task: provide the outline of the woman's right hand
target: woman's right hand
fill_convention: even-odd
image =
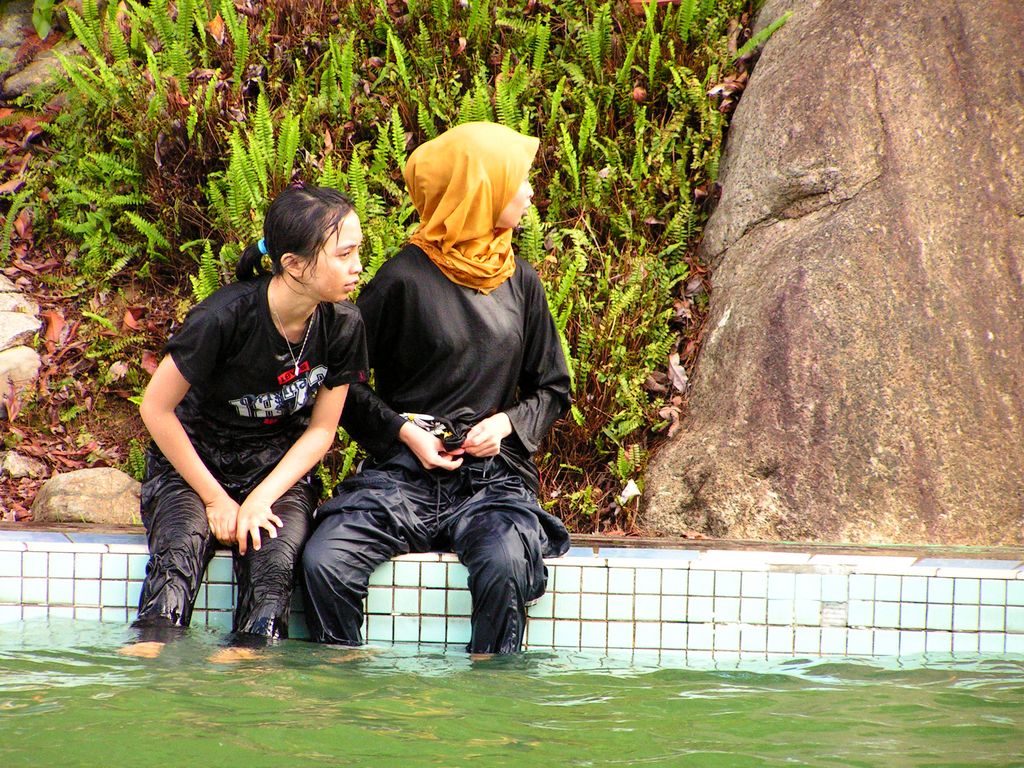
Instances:
[[[411,422],[406,422],[399,431],[399,438],[414,454],[425,469],[443,469],[451,471],[459,468],[462,464],[462,448],[450,452],[445,450],[441,440]]]
[[[233,544],[236,540],[236,529],[239,506],[235,501],[224,493],[206,504],[206,512],[211,531],[217,540],[225,544]]]

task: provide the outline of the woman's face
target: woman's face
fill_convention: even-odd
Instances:
[[[343,300],[356,288],[362,268],[359,253],[363,237],[359,217],[352,211],[345,217],[332,235],[326,241],[315,262],[314,268],[307,276],[308,284],[318,296],[320,301],[334,302]]]
[[[524,180],[514,196],[500,213],[495,224],[495,229],[510,229],[517,226],[531,203],[533,189],[528,180]]]

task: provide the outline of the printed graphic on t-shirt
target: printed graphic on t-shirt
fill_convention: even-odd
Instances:
[[[263,419],[276,418],[298,412],[309,404],[329,372],[326,365],[319,365],[311,369],[308,362],[304,362],[298,369],[298,376],[291,368],[277,379],[282,385],[279,390],[257,394],[249,394],[229,401],[242,417]]]

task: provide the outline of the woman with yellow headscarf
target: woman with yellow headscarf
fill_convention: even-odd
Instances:
[[[408,159],[404,178],[421,223],[408,244],[380,268],[356,301],[366,326],[374,388],[354,386],[341,423],[372,457],[362,472],[341,484],[316,514],[317,529],[306,546],[303,563],[307,589],[307,621],[314,640],[351,645],[362,644],[363,604],[372,570],[398,553],[452,550],[467,567],[473,603],[470,653],[512,653],[522,648],[527,603],[543,595],[547,575],[542,558],[564,554],[570,544],[564,526],[537,504],[538,474],[531,457],[551,425],[569,409],[569,376],[558,335],[537,272],[513,252],[512,237],[533,196],[528,177],[539,141],[494,123],[467,123],[417,147]]]

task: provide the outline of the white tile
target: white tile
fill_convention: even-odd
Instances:
[[[847,640],[848,630],[845,628],[825,627],[821,629],[821,653],[824,655],[845,655],[847,652]]]
[[[369,581],[369,586],[392,586],[394,583],[394,563],[391,561],[386,561],[372,571]]]
[[[981,579],[958,578],[954,580],[954,603],[961,604],[972,604],[976,605],[980,603],[980,595]]]
[[[714,597],[714,621],[717,623],[734,623],[739,621],[740,611],[740,599],[737,597]]]
[[[952,605],[934,604],[930,603],[927,607],[926,620],[926,628],[930,630],[952,630]]]
[[[900,656],[900,632],[895,630],[875,630],[874,635],[873,655],[878,656]]]
[[[714,618],[714,605],[713,598],[709,597],[694,597],[692,596],[687,599],[687,608],[686,619],[690,622],[711,622]]]
[[[794,601],[794,620],[797,625],[818,626],[821,624],[821,603],[817,600],[798,599]]]
[[[924,629],[927,625],[927,614],[928,606],[925,604],[909,603],[901,603],[900,628],[905,629]]]
[[[661,616],[663,621],[682,621],[686,619],[687,603],[687,597],[680,595],[664,595],[661,599]]]
[[[74,605],[74,581],[71,579],[50,579],[48,585],[48,600],[51,605]],[[132,604],[137,604],[137,600]]]
[[[789,625],[793,624],[794,618],[794,599],[767,599],[767,623],[773,625]]]
[[[420,627],[420,642],[425,643],[442,643],[446,642],[446,627],[447,621],[445,617],[441,616],[425,616],[421,618]]]
[[[925,634],[926,653],[952,653],[952,632],[944,632],[930,631]]]
[[[743,624],[740,628],[740,650],[746,652],[757,652],[762,653],[767,650],[767,627],[763,625],[755,625]]]
[[[716,597],[720,596],[727,597],[739,597],[741,593],[741,573],[736,571],[716,571],[714,575],[714,593]]]
[[[1006,635],[1001,632],[981,632],[979,635],[979,653],[987,653],[1000,654],[1005,653],[1006,647]]]
[[[562,593],[578,593],[581,591],[582,579],[582,570],[580,567],[568,566],[559,566],[553,570],[554,572],[554,591]]]
[[[101,576],[101,555],[97,553],[80,552],[76,552],[75,557],[74,573],[76,579],[99,579]]]
[[[780,653],[788,655],[793,653],[793,627],[768,627],[767,638],[766,652],[771,653]]]
[[[49,554],[48,572],[49,578],[73,578],[75,574],[74,569],[74,554],[71,552],[53,552]]]
[[[810,600],[817,601],[821,601],[822,583],[822,576],[818,574],[797,574],[795,584],[795,597],[801,601],[806,601]]]
[[[448,594],[448,607],[447,612],[449,616],[471,616],[472,610],[472,599],[470,593],[466,590],[449,589]]]
[[[635,625],[634,642],[633,647],[637,649],[659,649],[661,646],[661,625],[657,622],[638,621]]]
[[[952,649],[954,653],[969,653],[973,654],[979,652],[979,634],[974,632],[953,632],[953,644]]]
[[[128,558],[127,554],[119,553],[108,553],[102,555],[101,566],[101,575],[104,580],[127,580],[128,572]]]
[[[849,599],[874,600],[874,587],[875,577],[872,575],[858,574],[852,574],[849,579]]]
[[[686,595],[688,592],[689,571],[685,570],[662,569],[662,586],[661,590],[663,595]]]
[[[580,615],[582,619],[595,620],[603,620],[607,619],[607,608],[608,596],[601,594],[590,594],[586,593],[581,596],[580,609]]]
[[[892,602],[876,601],[874,604],[874,617],[873,626],[884,628],[890,628],[894,629],[900,626],[901,603],[897,602]]]
[[[927,602],[927,594],[928,578],[921,576],[903,576],[901,586],[901,602],[914,602],[923,603]]]
[[[580,618],[581,606],[581,595],[577,592],[572,593],[556,593],[554,596],[554,617],[557,619],[566,619],[577,620]]]
[[[609,622],[608,627],[608,649],[629,649],[634,647],[634,626],[632,622]]]
[[[546,619],[531,619],[528,623],[527,628],[526,641],[529,646],[534,647],[551,647],[553,643],[554,622]]]
[[[101,593],[100,597],[101,605],[105,607],[113,607],[117,606],[124,607],[128,606],[127,599],[127,581],[116,581],[106,580],[101,582]]]
[[[447,564],[439,562],[424,562],[420,564],[421,574],[421,585],[426,588],[444,589],[447,585]]]
[[[552,618],[554,614],[554,595],[550,592],[546,592],[532,605],[528,607],[528,615],[532,617],[543,618]]]
[[[713,571],[690,571],[688,574],[688,595],[710,596],[714,594],[714,589],[715,575]]]
[[[954,580],[951,578],[945,578],[936,577],[928,579],[928,603],[953,603],[953,590]]]
[[[448,573],[448,589],[468,589],[468,569],[460,563],[447,563]]]
[[[468,644],[473,634],[473,627],[468,618],[457,617],[457,618],[450,617],[447,621],[447,637],[452,645],[464,646]]]
[[[716,652],[721,651],[740,651],[740,629],[738,625],[734,624],[720,624],[716,623],[714,626],[714,649]]]
[[[848,631],[846,653],[852,656],[869,656],[873,655],[874,650],[874,631],[870,629],[853,629]]]
[[[396,586],[409,587],[420,587],[420,563],[416,561],[395,560],[394,565],[394,582]]]
[[[44,578],[26,578],[21,580],[21,585],[22,589],[21,600],[22,604],[30,604],[43,605],[47,604],[47,580]]]
[[[93,580],[75,579],[75,602],[76,606],[99,606],[100,598],[100,580]]]
[[[847,575],[826,574],[822,576],[821,583],[821,597],[823,601],[836,602],[846,602],[848,599],[848,587],[849,579]]]
[[[394,624],[394,642],[398,643],[407,642],[418,643],[420,623],[418,617],[408,616],[395,616],[393,620]]]
[[[851,627],[869,627],[874,626],[874,601],[870,600],[849,600],[848,607],[847,624]]]
[[[27,605],[22,608],[23,617],[26,621],[34,619],[46,619],[49,615],[49,608],[46,606],[31,606]],[[100,620],[99,610],[97,608],[95,616],[83,617],[92,620]]]
[[[687,648],[687,625],[683,623],[667,622],[661,624],[661,646],[663,649],[680,650]]]
[[[420,613],[419,600],[420,590],[412,588],[395,588],[393,592],[393,612],[397,615],[417,615]]]
[[[661,594],[662,571],[659,569],[641,568],[636,570],[635,579],[635,590],[637,594]]]
[[[982,579],[980,586],[980,600],[981,604],[1003,606],[1006,604],[1006,587],[1007,583],[1005,580],[989,579]]]
[[[396,556],[394,559],[396,563],[401,562],[437,562],[441,561],[441,554],[436,552],[427,552],[423,553],[411,553]]]
[[[560,621],[556,620],[554,623],[554,638],[553,643],[554,647],[573,648],[580,648],[580,642],[581,626],[579,621]]]
[[[420,591],[420,611],[422,615],[443,616],[446,614],[446,601],[447,595],[445,589],[424,589]]]
[[[767,600],[763,598],[742,597],[740,605],[740,621],[746,624],[767,624]]]
[[[21,559],[22,576],[27,577],[40,577],[44,578],[48,576],[48,554],[43,552],[24,552]],[[0,558],[0,575],[19,575],[16,573],[9,574],[4,572],[2,558]]]
[[[370,614],[385,614],[390,615],[393,608],[393,589],[390,587],[385,587],[369,586],[366,602],[366,612]]]
[[[980,629],[979,622],[980,614],[978,605],[953,605],[953,623],[952,627],[956,632],[971,631],[976,631]]]
[[[768,574],[767,597],[774,599],[791,599],[795,597],[796,574],[785,572],[772,572]]]
[[[979,629],[983,631],[994,632],[1003,632],[1005,629],[1005,623],[1006,609],[1004,606],[988,605],[982,605],[979,610]]]
[[[65,542],[41,542],[29,541],[25,543],[25,549],[29,551],[44,551],[56,553],[92,553],[99,554],[107,552],[108,548],[106,544],[90,543],[77,543],[69,541]],[[99,614],[97,610],[96,615],[98,621]]]
[[[659,621],[661,617],[660,609],[662,597],[656,594],[637,594],[634,599],[634,618],[639,621]]]
[[[368,615],[366,618],[367,627],[365,636],[368,642],[381,642],[390,643],[394,640],[393,620],[390,614],[386,615]]]
[[[900,656],[906,656],[915,655],[924,653],[926,649],[926,633],[923,631],[900,631]]]
[[[745,598],[763,598],[767,597],[768,583],[769,574],[764,572],[745,571],[741,575],[741,596]]]
[[[688,649],[709,651],[714,649],[714,625],[709,623],[701,623],[687,625],[687,645]]]
[[[632,595],[622,595],[610,594],[608,597],[608,616],[609,620],[628,620],[633,618],[633,612],[634,604]]]
[[[821,653],[821,629],[817,627],[796,627],[794,631],[794,653],[804,653],[817,654]]]
[[[634,569],[628,568],[614,568],[609,568],[609,582],[608,589],[609,593],[620,594],[634,594]]]
[[[607,568],[581,568],[581,587],[583,592],[590,593],[605,594],[608,590],[608,572]]]
[[[581,639],[580,644],[582,648],[595,648],[604,650],[608,648],[607,633],[607,624],[602,621],[584,621],[581,626]]]

